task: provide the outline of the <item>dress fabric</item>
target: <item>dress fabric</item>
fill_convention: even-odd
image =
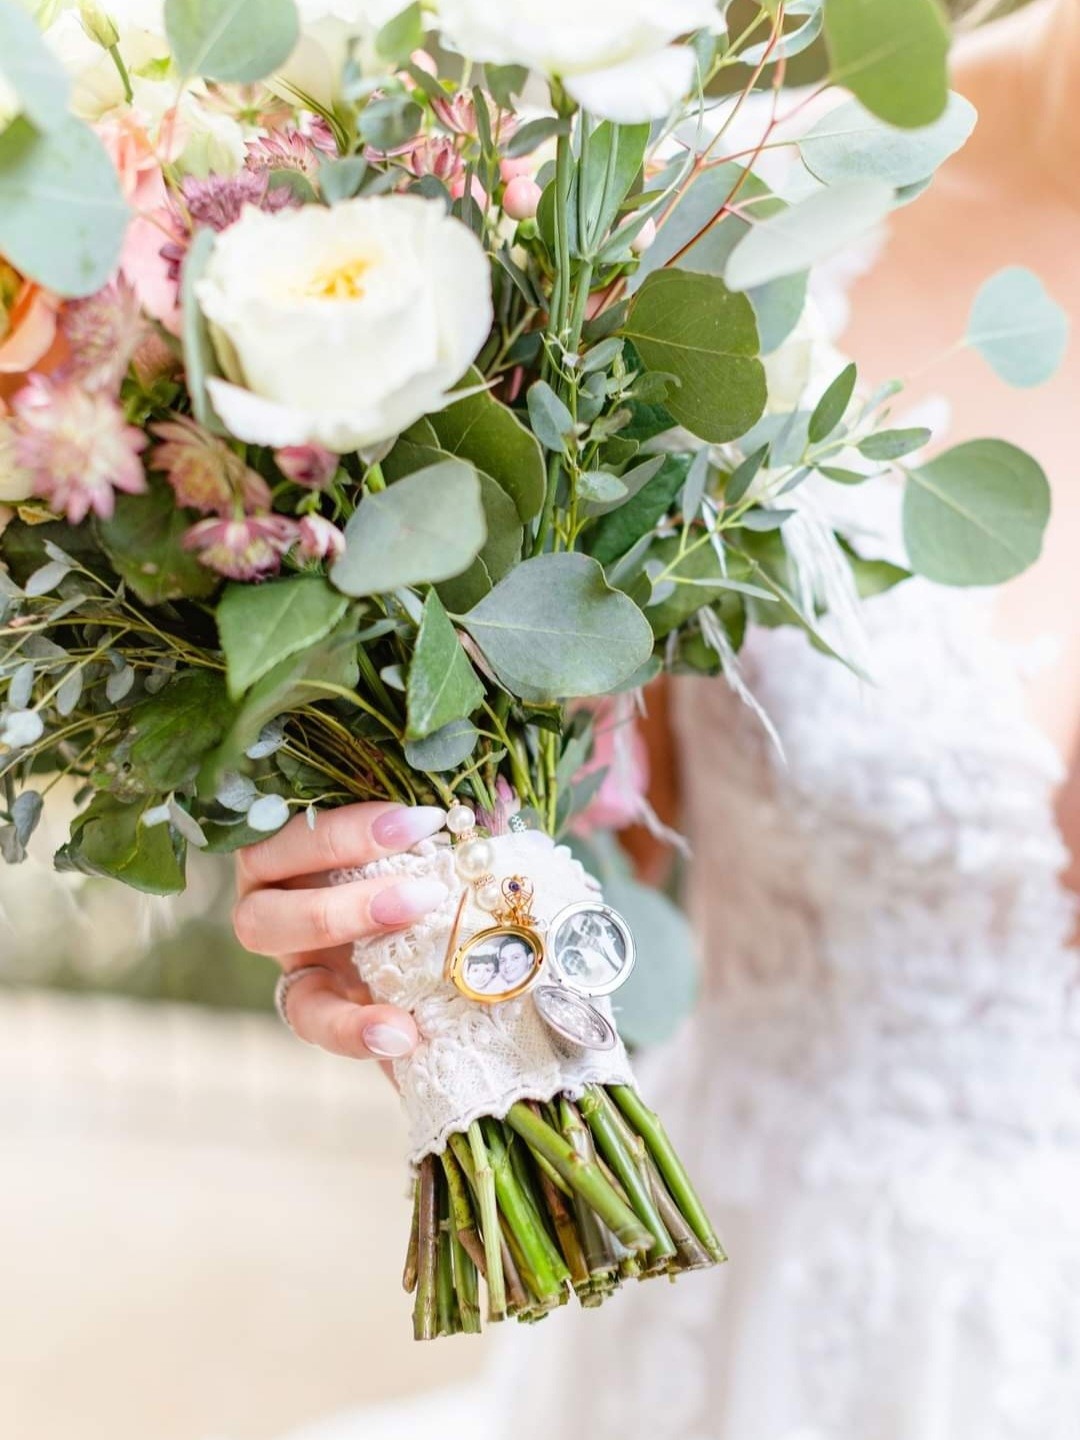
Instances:
[[[675,690],[692,848],[692,903],[706,958],[701,1005],[678,1038],[639,1067],[642,1090],[666,1120],[732,1257],[722,1269],[627,1287],[598,1312],[565,1311],[505,1338],[501,1361],[478,1389],[430,1408],[490,1440],[1080,1440],[1080,1019],[1076,953],[1067,948],[1074,908],[1058,877],[1066,857],[1052,808],[1061,768],[1053,749],[1025,718],[1019,665],[991,635],[986,597],[909,581],[864,606],[874,684],[858,677],[789,628],[754,631],[740,657],[747,683],[776,726],[786,754],[781,759],[757,717],[723,682],[683,679]],[[311,1435],[372,1439],[419,1434],[407,1408]]]

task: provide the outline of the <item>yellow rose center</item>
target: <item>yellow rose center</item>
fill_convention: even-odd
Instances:
[[[325,266],[316,271],[304,288],[304,294],[312,298],[334,300],[357,300],[364,295],[363,277],[372,264],[368,258],[357,257],[332,265]]]

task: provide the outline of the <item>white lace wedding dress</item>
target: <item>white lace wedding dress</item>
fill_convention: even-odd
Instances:
[[[598,1312],[563,1313],[507,1339],[503,1360],[478,1390],[304,1433],[320,1440],[370,1440],[455,1432],[486,1440],[1070,1440],[1080,1438],[1080,1024],[1076,953],[1066,948],[1073,907],[1057,877],[1066,856],[1051,804],[1061,765],[1025,717],[1017,660],[991,637],[986,598],[911,581],[865,605],[876,686],[868,686],[789,628],[753,633],[743,654],[746,679],[776,725],[787,755],[782,762],[754,715],[724,684],[685,680],[676,691],[693,856],[693,902],[707,957],[702,1006],[679,1039],[642,1066],[642,1086],[667,1119],[732,1256],[723,1269],[629,1288]]]

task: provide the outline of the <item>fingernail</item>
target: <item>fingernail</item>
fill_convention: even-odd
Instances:
[[[445,823],[446,811],[439,807],[427,806],[397,806],[381,814],[372,824],[371,835],[380,846],[389,850],[407,850],[420,841],[437,833]]]
[[[390,926],[404,925],[421,918],[444,902],[449,894],[447,887],[439,881],[427,879],[413,879],[404,881],[376,895],[371,904],[371,916],[378,924]]]
[[[406,1032],[392,1025],[384,1023],[377,1023],[367,1027],[362,1033],[363,1044],[372,1055],[384,1058],[397,1058],[409,1054],[414,1048],[413,1038]]]

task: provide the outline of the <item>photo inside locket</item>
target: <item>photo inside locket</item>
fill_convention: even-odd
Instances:
[[[552,943],[552,949],[559,968],[568,982],[589,989],[607,987],[620,976],[627,964],[627,947],[623,934],[610,918],[596,911],[581,911],[567,917],[558,927]]]
[[[514,933],[493,934],[479,940],[466,956],[462,969],[462,978],[470,989],[480,994],[493,995],[505,994],[517,988],[527,981],[539,966],[539,950],[525,936]]]

